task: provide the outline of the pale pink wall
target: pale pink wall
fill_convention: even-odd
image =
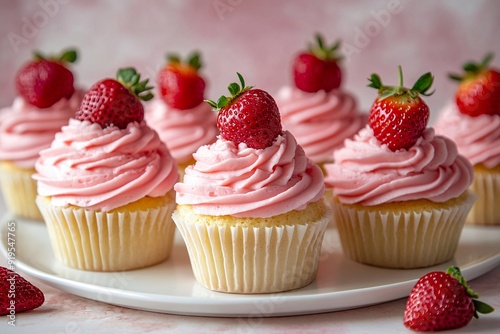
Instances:
[[[357,95],[363,109],[368,109],[376,93],[365,86],[371,72],[378,72],[387,83],[396,83],[396,68],[399,63],[403,66],[407,85],[412,84],[420,74],[430,70],[434,73],[436,94],[427,99],[434,116],[451,97],[455,86],[446,77],[446,73],[458,69],[466,59],[479,59],[491,50],[498,55],[494,62],[500,68],[500,1],[466,1],[396,0],[374,1],[323,0],[309,1],[300,0],[286,1],[244,0],[136,1],[128,0],[116,1],[42,0],[24,1],[0,0],[0,64],[2,71],[0,78],[0,106],[10,104],[14,96],[13,83],[15,72],[23,62],[30,57],[32,50],[57,51],[71,44],[80,48],[80,60],[74,67],[79,84],[87,86],[105,76],[113,76],[118,67],[134,65],[150,78],[162,64],[166,51],[177,51],[184,54],[196,48],[203,52],[206,65],[204,72],[209,79],[208,97],[217,99],[229,82],[236,80],[235,71],[243,73],[248,82],[274,93],[280,86],[289,83],[290,62],[294,53],[306,45],[316,31],[322,32],[330,41],[339,38],[343,40],[347,58],[344,64],[345,87]]]

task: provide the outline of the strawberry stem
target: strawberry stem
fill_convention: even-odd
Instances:
[[[201,56],[199,52],[195,51],[189,56],[188,60],[188,64],[197,70],[198,70],[202,67]]]
[[[402,67],[398,65],[398,72],[399,82],[398,86],[386,86],[382,84],[382,81],[378,75],[374,73],[368,79],[370,83],[368,86],[377,89],[379,93],[379,100],[382,100],[391,96],[398,96],[407,95],[412,98],[416,98],[420,94],[426,96],[430,96],[435,92],[427,93],[431,86],[433,82],[433,78],[432,73],[428,72],[421,76],[415,83],[411,89],[409,89],[403,86],[403,74]]]
[[[229,105],[233,100],[237,99],[240,95],[246,91],[250,90],[254,86],[245,86],[245,82],[243,76],[237,72],[238,77],[241,84],[235,83],[237,82],[229,83],[228,90],[232,96],[228,97],[223,95],[215,102],[212,100],[203,100],[211,106],[217,111]]]
[[[138,98],[143,101],[147,101],[151,100],[154,96],[150,91],[153,87],[151,86],[147,86],[149,79],[146,79],[140,82],[140,75],[134,68],[130,67],[131,68],[124,68],[118,69],[116,76],[117,80],[133,94]]]
[[[461,273],[459,267],[455,266],[450,266],[445,272],[450,275],[456,279],[465,289],[467,294],[472,298],[475,307],[474,316],[475,318],[479,318],[478,313],[487,314],[493,312],[494,308],[487,304],[476,299],[480,296],[472,290],[469,286],[466,280]]]
[[[399,87],[403,87],[403,74],[401,65],[398,65],[398,69],[399,81]]]
[[[322,35],[316,32],[315,37],[316,44],[309,44],[308,48],[309,52],[318,58],[322,60],[327,60],[340,61],[343,57],[335,53],[339,50],[341,43],[339,39],[333,44],[329,46],[326,45],[324,39]]]

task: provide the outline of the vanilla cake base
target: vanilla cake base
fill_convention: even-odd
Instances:
[[[488,225],[500,225],[500,166],[490,169],[480,165],[476,165],[474,168],[474,179],[470,187],[470,188],[478,197],[469,214],[466,221],[467,224]]]
[[[166,196],[155,198],[147,197],[107,212],[86,209],[74,206],[60,207],[52,205],[49,197],[38,196],[36,200],[47,226],[51,244],[55,257],[67,266],[78,269],[92,271],[120,271],[136,269],[154,265],[167,259],[171,251],[175,229],[175,225],[170,217],[175,206],[173,191]]]
[[[357,204],[341,204],[336,197],[332,203],[334,218],[339,234],[344,253],[348,258],[361,263],[386,268],[412,269],[431,266],[448,261],[452,258],[457,247],[466,218],[476,198],[475,194],[469,191],[459,197],[443,203],[435,203],[427,200],[423,200],[389,203],[373,206],[365,206]]]
[[[35,172],[34,168],[23,169],[10,162],[0,162],[0,185],[7,208],[12,213],[18,216],[35,220],[42,220],[41,214],[35,202],[37,194],[37,188],[36,181],[31,177]]]
[[[246,294],[279,292],[300,288],[309,284],[316,278],[323,236],[332,214],[330,207],[321,200],[307,206],[304,210],[291,212],[269,218],[238,218],[230,216],[212,216],[196,214],[190,205],[178,205],[173,214],[173,218],[186,244],[195,278],[202,285],[208,289],[221,292]]]

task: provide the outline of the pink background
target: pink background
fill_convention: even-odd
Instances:
[[[207,98],[215,99],[226,91],[227,83],[236,80],[236,70],[244,75],[248,83],[275,93],[279,87],[290,82],[290,64],[295,53],[306,46],[316,32],[322,32],[329,42],[340,38],[344,44],[344,87],[358,97],[362,110],[368,110],[375,96],[375,91],[366,87],[367,77],[373,72],[379,73],[387,84],[397,83],[397,64],[403,65],[406,86],[410,86],[424,72],[431,71],[435,76],[436,93],[426,100],[431,108],[431,122],[453,94],[456,85],[447,78],[447,72],[459,70],[464,60],[480,60],[488,51],[496,52],[497,58],[492,62],[500,68],[500,1],[422,1],[400,0],[370,1],[327,0],[305,1],[224,0],[184,1],[146,1],[50,0],[22,1],[0,0],[0,61],[2,72],[0,79],[0,106],[10,105],[15,94],[13,82],[16,70],[30,57],[32,50],[38,49],[44,52],[57,52],[68,46],[77,46],[80,52],[80,59],[73,68],[80,86],[88,87],[101,78],[113,76],[118,67],[135,66],[146,76],[153,79],[162,65],[166,52],[178,52],[184,55],[197,48],[203,52],[205,65],[203,73],[208,80]]]

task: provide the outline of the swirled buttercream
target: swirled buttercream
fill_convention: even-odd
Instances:
[[[22,168],[33,168],[41,150],[49,147],[56,133],[60,130],[62,126],[67,124],[69,119],[73,117],[81,102],[83,95],[83,91],[77,89],[70,99],[62,99],[49,108],[40,109],[27,103],[23,98],[17,97],[14,101],[12,106],[3,108],[0,112],[0,160],[5,161],[9,161]]]
[[[460,113],[455,103],[449,103],[443,110],[435,126],[436,133],[446,136],[454,140],[457,145],[459,152],[469,159],[473,165],[481,163],[488,168],[493,168],[500,165],[500,115],[482,115],[473,117]]]
[[[153,197],[164,196],[179,179],[176,165],[168,150],[155,131],[150,128],[144,121],[140,123],[132,122],[124,130],[114,126],[103,128],[98,124],[70,119],[69,124],[62,127],[61,132],[57,133],[50,147],[40,152],[40,156],[35,165],[36,173],[34,177],[38,182],[38,194],[44,196],[50,196],[53,205],[60,206],[73,205],[93,210],[108,211],[148,196]]]
[[[303,209],[310,203],[320,200],[324,192],[324,183],[321,169],[307,158],[304,151],[298,144],[290,132],[284,130],[283,135],[278,136],[273,145],[264,149],[252,149],[242,142],[238,145],[218,137],[215,143],[200,147],[194,155],[196,163],[186,168],[183,182],[177,183],[174,188],[177,194],[177,203],[191,205],[196,213],[216,216],[225,215],[260,218],[270,217],[291,211]]]
[[[327,186],[333,188],[333,194],[338,197],[339,201],[346,204],[352,204],[356,203],[369,206],[392,202],[425,199],[435,202],[444,202],[450,199],[458,197],[466,191],[472,180],[473,176],[472,166],[466,158],[458,154],[457,148],[453,141],[445,137],[435,136],[433,128],[427,128],[414,146],[407,150],[391,151],[386,145],[382,145],[374,136],[371,128],[367,126],[351,139],[346,140],[345,147],[334,152],[334,163],[325,165],[326,174],[325,181]]]
[[[157,131],[161,139],[167,146],[171,154],[179,164],[184,164],[188,162],[192,159],[192,155],[200,146],[214,142],[218,131],[216,125],[216,114],[207,103],[202,103],[192,109],[184,110],[180,110],[170,107],[159,99],[156,99],[146,106],[145,118],[148,124]]]
[[[290,131],[296,138],[298,142],[303,148],[310,159],[317,163],[332,161],[332,152],[341,147],[345,139],[351,137],[359,131],[367,122],[366,115],[358,111],[356,101],[353,96],[339,89],[327,93],[322,90],[315,93],[308,93],[292,87],[284,87],[276,94],[276,101],[279,107],[282,120],[283,128]]]

